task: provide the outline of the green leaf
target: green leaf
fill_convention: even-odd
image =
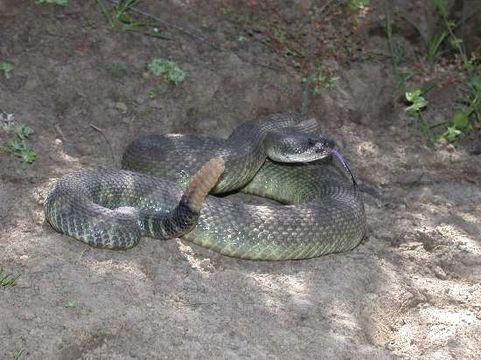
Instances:
[[[457,129],[453,126],[448,126],[447,131],[440,136],[445,139],[450,143],[455,141],[458,136],[462,134],[462,131],[461,131]]]
[[[37,0],[36,3],[37,4],[52,4],[61,6],[65,6],[68,4],[68,0]]]
[[[481,92],[481,76],[474,76],[470,79],[469,84],[470,88],[475,92]]]
[[[406,91],[405,96],[406,100],[411,103],[414,103],[416,99],[420,97],[421,95],[421,90],[419,89],[412,89],[414,90]]]
[[[30,147],[25,147],[21,153],[21,159],[23,163],[31,164],[37,159],[37,155],[34,150]]]
[[[448,15],[447,9],[446,6],[445,0],[434,0],[437,11],[438,10],[441,15],[442,16],[446,18]]]
[[[148,64],[148,68],[154,75],[159,76],[163,75],[165,79],[177,85],[186,79],[186,74],[175,62],[163,59],[155,58]]]
[[[0,62],[0,70],[4,72],[4,75],[6,79],[10,79],[11,75],[12,74],[10,74],[13,69],[13,65],[9,62]]]
[[[466,113],[462,111],[456,111],[452,117],[450,122],[453,126],[455,128],[458,130],[462,130],[466,129],[469,125],[469,119]]]

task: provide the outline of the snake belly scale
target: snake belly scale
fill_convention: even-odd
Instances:
[[[124,250],[137,244],[142,235],[165,239],[177,236],[225,255],[246,259],[271,260],[303,259],[352,249],[360,243],[366,233],[366,221],[362,198],[358,188],[324,151],[329,144],[321,138],[317,120],[298,113],[285,113],[273,115],[239,125],[227,139],[209,138],[178,134],[156,135],[140,138],[128,146],[122,160],[123,170],[88,170],[71,174],[59,180],[47,198],[44,208],[47,221],[58,231],[94,246]],[[278,201],[267,205],[252,205],[223,195],[237,190]],[[285,145],[294,150],[294,154],[283,154]],[[289,159],[282,163],[281,158]]]

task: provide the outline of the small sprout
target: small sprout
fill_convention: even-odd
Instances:
[[[68,308],[73,309],[78,307],[76,306],[78,306],[76,302],[72,301],[67,301],[64,305],[65,308]]]
[[[427,106],[428,102],[422,95],[423,95],[423,93],[421,89],[414,89],[405,93],[405,98],[409,105],[405,109],[405,110],[408,114],[412,116],[420,113],[420,111],[424,109]]]
[[[347,7],[351,9],[352,10],[361,10],[365,8],[369,5],[370,1],[371,0],[348,0],[347,3]]]
[[[113,76],[118,77],[126,73],[126,70],[122,64],[118,62],[114,61],[115,62],[112,62],[108,68],[109,71]]]
[[[286,33],[284,31],[280,30],[275,30],[274,35],[275,39],[280,43],[282,44],[283,43],[286,41]]]
[[[68,4],[68,0],[37,0],[36,3],[37,4],[52,4],[61,6],[65,6]]]
[[[316,71],[302,78],[302,82],[312,86],[312,93],[315,95],[320,95],[322,88],[330,89],[334,87],[339,78],[338,76],[333,74],[329,69],[322,65],[319,65],[316,70]]]
[[[177,85],[184,81],[186,77],[186,73],[173,61],[162,59],[155,58],[148,65],[148,69],[156,76],[162,76],[168,81],[173,83]]]
[[[12,287],[17,285],[17,281],[20,276],[20,275],[15,276],[11,274],[7,274],[2,271],[4,270],[0,268],[0,286],[3,287]]]
[[[21,356],[24,352],[23,348],[22,350],[16,351],[12,354],[12,360],[19,360]]]
[[[0,62],[0,71],[3,71],[4,75],[6,79],[10,79],[11,77],[11,71],[13,70],[13,66],[10,62],[2,61],[4,62]]]
[[[451,143],[455,141],[458,136],[462,134],[462,131],[461,131],[457,129],[453,126],[448,126],[447,130],[441,136],[441,138],[443,138],[447,140],[447,141]]]
[[[27,126],[14,121],[6,122],[0,123],[0,130],[7,136],[3,144],[3,147],[5,151],[14,155],[19,158],[22,164],[32,164],[36,160],[37,156],[35,151],[28,141],[29,136],[33,133],[33,130]]]

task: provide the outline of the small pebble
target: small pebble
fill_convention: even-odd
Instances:
[[[118,110],[122,113],[126,113],[128,109],[126,104],[122,102],[117,102],[114,104],[114,108]]]

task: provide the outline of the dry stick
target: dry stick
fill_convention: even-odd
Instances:
[[[115,166],[115,159],[112,146],[109,140],[104,133],[104,131],[98,127],[91,123],[88,125],[90,126],[95,130],[99,132],[103,137],[107,143],[109,148],[112,162],[112,165]]]

